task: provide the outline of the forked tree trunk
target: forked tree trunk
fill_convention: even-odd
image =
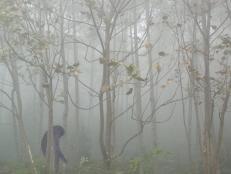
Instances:
[[[24,124],[23,120],[23,116],[21,92],[19,82],[18,73],[16,64],[16,60],[14,58],[10,57],[9,60],[11,61],[9,61],[11,69],[11,70],[9,69],[13,83],[13,87],[15,91],[16,96],[15,109],[16,113],[15,115],[17,119],[22,142],[25,149],[26,156],[29,161],[31,169],[31,171],[33,174],[37,174],[37,169],[36,169],[30,145],[28,141],[27,135]],[[14,99],[15,98],[11,99],[14,100]]]

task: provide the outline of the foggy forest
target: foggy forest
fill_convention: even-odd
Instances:
[[[0,0],[0,174],[231,174],[231,100],[231,24],[231,0]]]

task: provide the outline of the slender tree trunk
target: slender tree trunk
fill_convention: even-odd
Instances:
[[[47,174],[49,174],[53,173],[54,169],[53,165],[54,163],[53,139],[53,91],[52,82],[52,78],[46,77],[45,81],[47,85],[48,84],[46,88],[46,93],[48,104],[48,127],[47,144],[47,152],[46,150],[47,159],[46,170]]]
[[[195,114],[196,120],[196,133],[199,147],[200,151],[200,154],[202,154],[202,144],[201,127],[201,121],[199,115],[199,101],[198,103],[199,99],[200,101],[198,93],[195,78],[196,80],[196,74],[194,73],[198,71],[197,64],[196,55],[197,45],[196,47],[197,34],[197,29],[196,24],[197,20],[197,16],[196,16],[193,23],[193,29],[192,36],[193,34],[192,41],[192,46],[193,48],[191,56],[191,61],[190,59],[191,65],[191,71],[192,69],[190,76],[191,74],[190,83],[190,88],[191,96],[190,100],[193,99],[190,102],[190,105],[192,104],[194,107]],[[200,165],[200,161],[198,161],[198,165]]]
[[[203,6],[206,10],[203,15],[202,18],[203,43],[204,48],[203,52],[205,72],[204,73],[204,82],[205,80],[204,89],[204,110],[205,114],[203,138],[203,144],[204,148],[203,152],[205,160],[205,166],[204,170],[206,174],[218,174],[218,172],[217,165],[218,161],[216,157],[214,143],[214,136],[212,131],[213,117],[213,109],[211,93],[210,74],[210,60],[209,62],[210,54],[210,31],[211,11],[211,4],[210,0],[206,0],[208,1],[203,1]]]
[[[115,67],[112,71],[113,72],[112,75],[112,84],[113,88],[111,93],[112,95],[112,120],[113,120],[111,124],[112,124],[112,154],[115,153],[116,145],[116,120],[114,120],[116,113],[116,109],[118,104],[119,103],[115,102],[119,100],[116,100],[116,89],[115,87],[117,82],[118,74],[118,70],[117,68],[119,67]],[[117,42],[117,38],[114,38],[113,43],[113,50],[116,50]],[[113,56],[115,60],[117,56],[115,52],[113,55]],[[116,59],[115,61],[117,61]]]
[[[140,130],[142,126],[142,117],[141,119],[142,112],[141,89],[141,82],[139,80],[135,80],[135,84],[134,88],[135,98],[136,103],[135,106],[136,109],[134,110],[137,112],[135,112],[138,122],[138,130]],[[138,71],[138,76],[140,76],[139,56],[138,53],[138,34],[136,18],[137,18],[137,14],[136,7],[135,7],[133,12],[135,24],[134,25],[134,41],[135,59],[135,64]],[[144,149],[143,141],[143,137],[141,133],[138,138],[139,144],[139,149],[138,151],[142,153]]]
[[[112,136],[112,101],[111,92],[110,73],[110,69],[109,65],[110,59],[110,35],[109,37],[110,31],[110,24],[108,23],[106,23],[106,27],[105,36],[106,34],[105,41],[105,45],[104,56],[106,63],[104,64],[105,68],[105,80],[104,87],[106,87],[106,109],[107,107],[106,114],[106,135],[105,139],[106,143],[106,148],[108,156],[109,160],[108,158],[107,166],[110,167],[111,163],[111,158]]]
[[[41,97],[39,101],[39,139],[43,138],[42,137],[43,130],[44,116],[44,103],[43,101],[45,96],[44,91],[43,85],[44,83],[44,76],[45,76],[43,71],[40,71],[39,74],[39,87],[40,97]]]
[[[1,124],[3,120],[3,116],[4,112],[3,114],[3,110],[4,109],[0,108],[0,122]],[[5,82],[5,73],[2,73],[1,79],[0,79],[4,84]],[[6,85],[2,84],[2,90],[5,90],[5,86]],[[0,98],[3,98],[3,93],[0,93]]]
[[[99,138],[101,153],[102,153],[104,162],[107,163],[108,158],[107,156],[107,152],[105,146],[104,137],[105,125],[104,121],[105,123],[104,108],[103,95],[104,91],[103,93],[102,88],[104,86],[101,86],[101,90],[99,96],[100,113],[100,134]]]
[[[80,137],[80,130],[79,115],[79,108],[76,107],[75,110],[76,128],[76,149],[75,149],[77,153],[76,153],[78,157],[77,156],[78,162],[80,159],[80,150],[79,146],[80,142],[79,135]],[[77,23],[73,22],[73,50],[74,62],[76,65],[79,64],[78,57],[78,46],[76,42],[75,43],[77,33],[76,30],[76,24]],[[78,106],[79,103],[79,77],[77,76],[75,76],[75,101]],[[74,4],[74,2],[76,1],[72,0],[72,16],[74,21],[76,17],[75,11],[76,11]]]
[[[146,14],[146,21],[147,39],[147,47],[146,45],[148,52],[148,59],[149,67],[150,85],[150,103],[151,111],[154,110],[155,110],[155,102],[154,85],[154,74],[152,69],[153,69],[152,51],[153,45],[152,47],[151,40],[150,25],[151,15],[150,4],[150,0],[146,0],[145,2]],[[152,116],[152,121],[153,121],[152,125],[153,135],[153,146],[156,147],[158,146],[157,134],[157,130],[156,117],[153,112]]]
[[[42,136],[43,132],[44,115],[44,101],[42,100],[45,100],[45,93],[43,85],[45,82],[45,74],[43,70],[41,69],[40,68],[39,75],[39,91],[40,95],[39,106],[39,143],[41,139],[43,135]],[[39,17],[39,32],[41,36],[45,33],[43,33],[44,29],[43,24],[42,25],[43,21],[42,10],[41,10],[43,6],[43,3],[39,1],[39,15],[38,13]]]
[[[17,113],[16,112],[17,118],[16,116],[18,123],[19,129],[22,140],[23,146],[25,147],[25,151],[27,155],[27,157],[29,161],[31,169],[31,171],[33,174],[37,174],[37,170],[35,166],[34,161],[32,154],[31,148],[28,141],[27,135],[24,124],[23,119],[22,103],[21,92],[19,83],[18,74],[16,63],[16,60],[11,57],[8,59],[10,60],[11,72],[10,70],[13,83],[13,87],[15,91],[16,97],[16,103],[17,103],[16,107]]]
[[[11,104],[13,113],[12,115],[13,121],[13,127],[14,135],[16,150],[16,159],[18,160],[22,160],[22,155],[20,151],[20,143],[21,139],[20,141],[18,132],[19,128],[18,130],[17,115],[17,109],[14,102],[15,90],[13,87],[11,94],[11,98],[12,98]]]
[[[183,100],[184,98],[183,85],[182,78],[182,74],[181,70],[179,66],[180,61],[179,59],[178,65],[179,73],[180,71],[179,76],[180,89],[181,97],[182,109],[183,123],[185,131],[185,133],[187,144],[188,156],[189,160],[189,164],[191,167],[190,171],[192,168],[192,160],[191,143],[191,136],[189,128],[191,125],[191,122],[189,122],[190,124],[187,124],[186,113],[185,101]],[[190,119],[192,118],[187,118]],[[189,102],[190,104],[190,101]]]
[[[93,137],[92,134],[92,130],[93,132],[91,121],[92,123],[93,109],[95,108],[91,108],[89,109],[88,114],[88,120],[87,124],[88,134],[90,138],[90,142],[91,141]],[[89,83],[91,88],[94,88],[94,84],[93,86],[94,80],[93,82],[94,76],[94,64],[91,64],[90,77],[90,81]],[[91,107],[93,104],[93,97],[90,91],[89,94],[89,107]],[[94,58],[95,58],[95,52],[96,51],[92,50],[91,57]]]
[[[65,5],[64,0],[60,0],[60,8],[59,6],[60,14],[60,55],[62,60],[63,72],[63,81],[64,103],[63,123],[65,131],[67,132],[68,116],[69,109],[68,88],[68,78],[66,70],[66,63],[67,65],[65,54],[64,36],[64,9]],[[66,143],[65,143],[66,145],[68,144]],[[67,148],[66,146],[65,149]]]

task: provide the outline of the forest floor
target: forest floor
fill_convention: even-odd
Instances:
[[[155,169],[154,170],[155,164],[154,166],[153,162],[151,166],[149,163],[141,163],[140,159],[137,159],[139,158],[127,161],[122,161],[114,162],[110,169],[111,170],[106,169],[102,161],[87,161],[83,163],[82,163],[76,167],[69,168],[64,171],[66,172],[63,172],[64,169],[62,165],[60,167],[60,173],[71,174],[136,174],[140,173],[145,174],[152,174]],[[0,162],[0,174],[31,174],[31,171],[29,166],[23,164],[18,161],[14,162]],[[45,172],[45,165],[43,160],[43,162],[38,160],[36,160],[36,167],[38,171],[38,174],[44,174]],[[173,172],[165,172],[163,173],[162,168],[161,170],[157,172],[157,171],[154,173],[160,174],[165,174],[169,173],[174,174],[190,174],[189,172],[185,172],[185,170],[184,169],[180,169],[179,168],[178,172],[171,170]]]

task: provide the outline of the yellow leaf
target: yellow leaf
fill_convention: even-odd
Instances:
[[[103,85],[101,88],[101,92],[106,92],[110,90],[110,86],[108,85]]]
[[[167,81],[167,85],[171,84],[172,82],[173,84],[173,79],[168,79]]]
[[[144,44],[144,46],[147,50],[148,49],[152,47],[152,44],[146,40]]]
[[[156,64],[155,65],[154,63],[153,68],[157,70],[158,73],[160,73],[161,69],[161,67],[159,63]]]

